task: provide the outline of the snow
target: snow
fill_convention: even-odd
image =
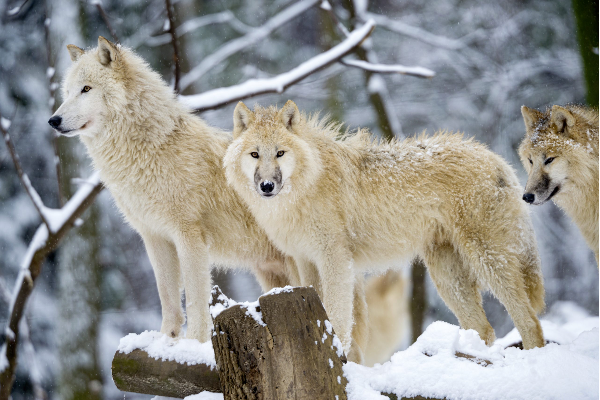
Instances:
[[[7,346],[5,342],[0,349],[0,373],[4,371],[8,366],[9,368],[9,362],[6,356],[6,354]]]
[[[166,335],[156,331],[145,331],[140,334],[131,333],[121,339],[117,351],[127,354],[136,349],[140,349],[144,351],[151,357],[155,359],[160,359],[164,361],[175,361],[182,364],[194,365],[199,364],[207,364],[212,369],[216,368],[216,363],[212,343],[210,342],[201,343],[194,339],[172,338]]]
[[[371,19],[361,27],[353,31],[348,38],[331,49],[312,58],[286,73],[267,79],[251,79],[241,84],[225,88],[214,89],[198,95],[179,96],[179,100],[188,107],[200,111],[229,103],[233,101],[265,93],[275,92],[279,93],[294,83],[303,79],[312,73],[326,66],[342,57],[363,41],[370,33],[376,24]],[[182,89],[186,86],[182,77]]]
[[[232,55],[237,53],[262,40],[267,37],[275,30],[306,11],[318,2],[318,0],[302,0],[304,1],[295,2],[289,7],[280,12],[260,27],[253,30],[244,36],[235,39],[228,42],[224,45],[216,52],[204,58],[202,62],[195,67],[188,73],[182,76],[180,86],[182,91],[223,61]]]
[[[185,397],[184,400],[223,400],[224,398],[222,393],[214,393],[206,391],[202,392],[202,393]]]
[[[48,67],[46,71],[46,75],[48,79],[50,79],[54,76],[55,72],[55,68],[51,67]]]
[[[3,117],[0,117],[0,126],[1,126],[3,130],[7,131],[10,127],[11,125],[11,121]]]
[[[435,72],[429,69],[422,67],[409,67],[401,65],[390,65],[370,63],[362,60],[357,60],[343,59],[342,63],[348,66],[359,68],[372,72],[381,73],[396,73],[410,75],[418,77],[425,77],[430,78],[435,76]],[[369,88],[372,93],[373,91]]]
[[[445,322],[433,322],[411,347],[394,355],[389,362],[369,368],[350,362],[344,366],[344,375],[348,380],[347,392],[350,400],[386,399],[379,392],[393,393],[399,396],[411,397],[417,395],[449,399],[568,399],[598,399],[599,353],[598,317],[578,317],[562,325],[550,320],[541,321],[546,338],[557,340],[561,344],[551,343],[542,348],[523,350],[513,347],[505,348],[506,344],[511,344],[520,339],[515,330],[488,348],[474,330],[466,331]],[[458,352],[473,356],[477,362],[453,356]],[[487,367],[481,360],[491,361]]]
[[[289,292],[293,292],[294,289],[295,288],[289,285],[288,285],[286,286],[281,288],[280,286],[279,288],[277,287],[272,289],[261,296],[259,297],[269,296],[267,295],[272,295]]]
[[[213,319],[214,319],[222,312],[227,309],[236,305],[240,305],[242,308],[246,308],[246,315],[251,316],[258,324],[262,326],[267,326],[262,319],[262,313],[259,311],[260,307],[258,300],[253,302],[238,302],[225,296],[224,294],[220,294],[218,297],[219,302],[214,305],[210,305],[209,311]],[[213,294],[215,289],[217,287],[213,287]]]
[[[82,203],[82,202],[86,200],[91,192],[101,183],[100,178],[100,172],[96,171],[77,191],[61,209],[52,209],[44,206],[43,203],[39,206],[42,213],[49,226],[50,230],[54,233],[59,231]],[[34,189],[31,193],[35,193]]]

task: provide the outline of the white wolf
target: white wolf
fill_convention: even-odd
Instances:
[[[594,251],[597,263],[599,255],[599,163],[598,110],[572,105],[562,107],[556,105],[542,112],[523,106],[522,111],[526,129],[526,135],[519,148],[519,154],[524,167],[528,173],[528,179],[523,198],[526,202],[537,205],[542,204],[551,199],[573,219],[580,229],[589,247]]]
[[[352,289],[356,272],[375,266],[387,267],[397,260],[422,256],[441,296],[465,329],[475,329],[488,345],[495,340],[494,331],[485,317],[479,288],[489,288],[506,307],[521,335],[525,349],[544,346],[543,334],[536,314],[544,308],[544,292],[538,253],[531,223],[525,203],[521,199],[522,190],[512,168],[500,157],[473,140],[463,140],[461,135],[440,133],[434,136],[384,144],[373,143],[366,131],[361,130],[347,139],[337,139],[340,127],[301,115],[294,102],[290,101],[281,109],[257,107],[253,113],[241,102],[234,111],[234,139],[224,159],[227,180],[245,200],[256,219],[276,245],[287,254],[294,257],[302,278],[305,265],[316,264],[322,287],[324,305],[344,346],[348,349],[352,322]]]
[[[207,310],[211,287],[210,264],[247,268],[253,272],[264,290],[289,284],[299,285],[300,279],[294,263],[273,246],[239,197],[226,183],[222,161],[227,147],[232,140],[230,134],[209,126],[182,106],[162,79],[137,55],[100,37],[97,48],[85,51],[73,45],[67,46],[73,63],[63,84],[64,102],[49,121],[51,126],[66,136],[80,136],[103,180],[125,218],[141,234],[153,267],[161,300],[162,318],[161,332],[175,337],[179,335],[184,318],[181,306],[180,287],[185,287],[188,322],[187,336],[207,342],[212,324]],[[367,338],[367,313],[362,280],[359,276],[355,299],[355,336],[357,349],[353,359],[360,361]]]

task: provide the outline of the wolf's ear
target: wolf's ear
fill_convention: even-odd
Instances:
[[[115,45],[103,37],[99,35],[98,42],[98,58],[100,63],[105,66],[108,66],[119,59],[119,51]]]
[[[571,112],[565,108],[557,105],[553,105],[551,112],[551,121],[556,127],[558,133],[567,133],[567,127],[573,127],[575,124],[575,118]]]
[[[66,46],[69,52],[71,60],[74,62],[83,54],[84,54],[84,50],[74,45],[70,44]]]
[[[535,126],[540,119],[544,115],[537,110],[529,108],[525,106],[522,106],[521,109],[522,114],[526,128],[527,133],[533,130]]]
[[[246,130],[249,125],[254,119],[254,114],[244,103],[240,101],[237,105],[234,111],[234,116],[233,121],[234,123],[233,136],[235,140],[238,137]]]
[[[285,125],[288,130],[292,131],[297,126],[300,121],[300,113],[298,108],[292,100],[288,100],[280,112],[280,116],[281,122]]]

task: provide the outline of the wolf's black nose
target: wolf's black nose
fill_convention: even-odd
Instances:
[[[268,181],[265,181],[260,184],[260,186],[261,190],[265,193],[270,193],[272,192],[274,188],[274,184],[272,182]]]
[[[49,125],[54,128],[56,128],[61,125],[62,120],[63,119],[59,116],[52,116],[48,121]]]
[[[531,204],[533,203],[535,199],[535,195],[531,193],[525,193],[523,196],[523,200],[528,203]]]

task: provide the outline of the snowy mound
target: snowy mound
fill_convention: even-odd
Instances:
[[[142,334],[136,334],[132,333],[122,338],[118,347],[118,351],[127,354],[136,349],[140,349],[144,351],[152,358],[167,361],[175,361],[182,364],[194,365],[199,364],[208,364],[212,369],[216,368],[216,363],[212,343],[210,342],[201,343],[193,339],[175,338],[171,338],[159,332],[153,331],[144,331]]]
[[[466,331],[445,322],[436,322],[430,325],[414,344],[406,350],[396,353],[389,362],[369,368],[352,363],[344,365],[344,374],[348,380],[347,392],[350,400],[384,400],[389,398],[379,393],[384,392],[409,397],[417,395],[451,400],[484,399],[599,399],[599,335],[597,317],[588,317],[562,325],[549,321],[541,321],[546,338],[561,344],[551,343],[545,347],[525,351],[512,347],[505,349],[505,345],[509,345],[519,341],[520,337],[515,330],[488,348],[475,331]],[[491,364],[455,357],[456,352],[466,354],[480,360],[488,360]]]

